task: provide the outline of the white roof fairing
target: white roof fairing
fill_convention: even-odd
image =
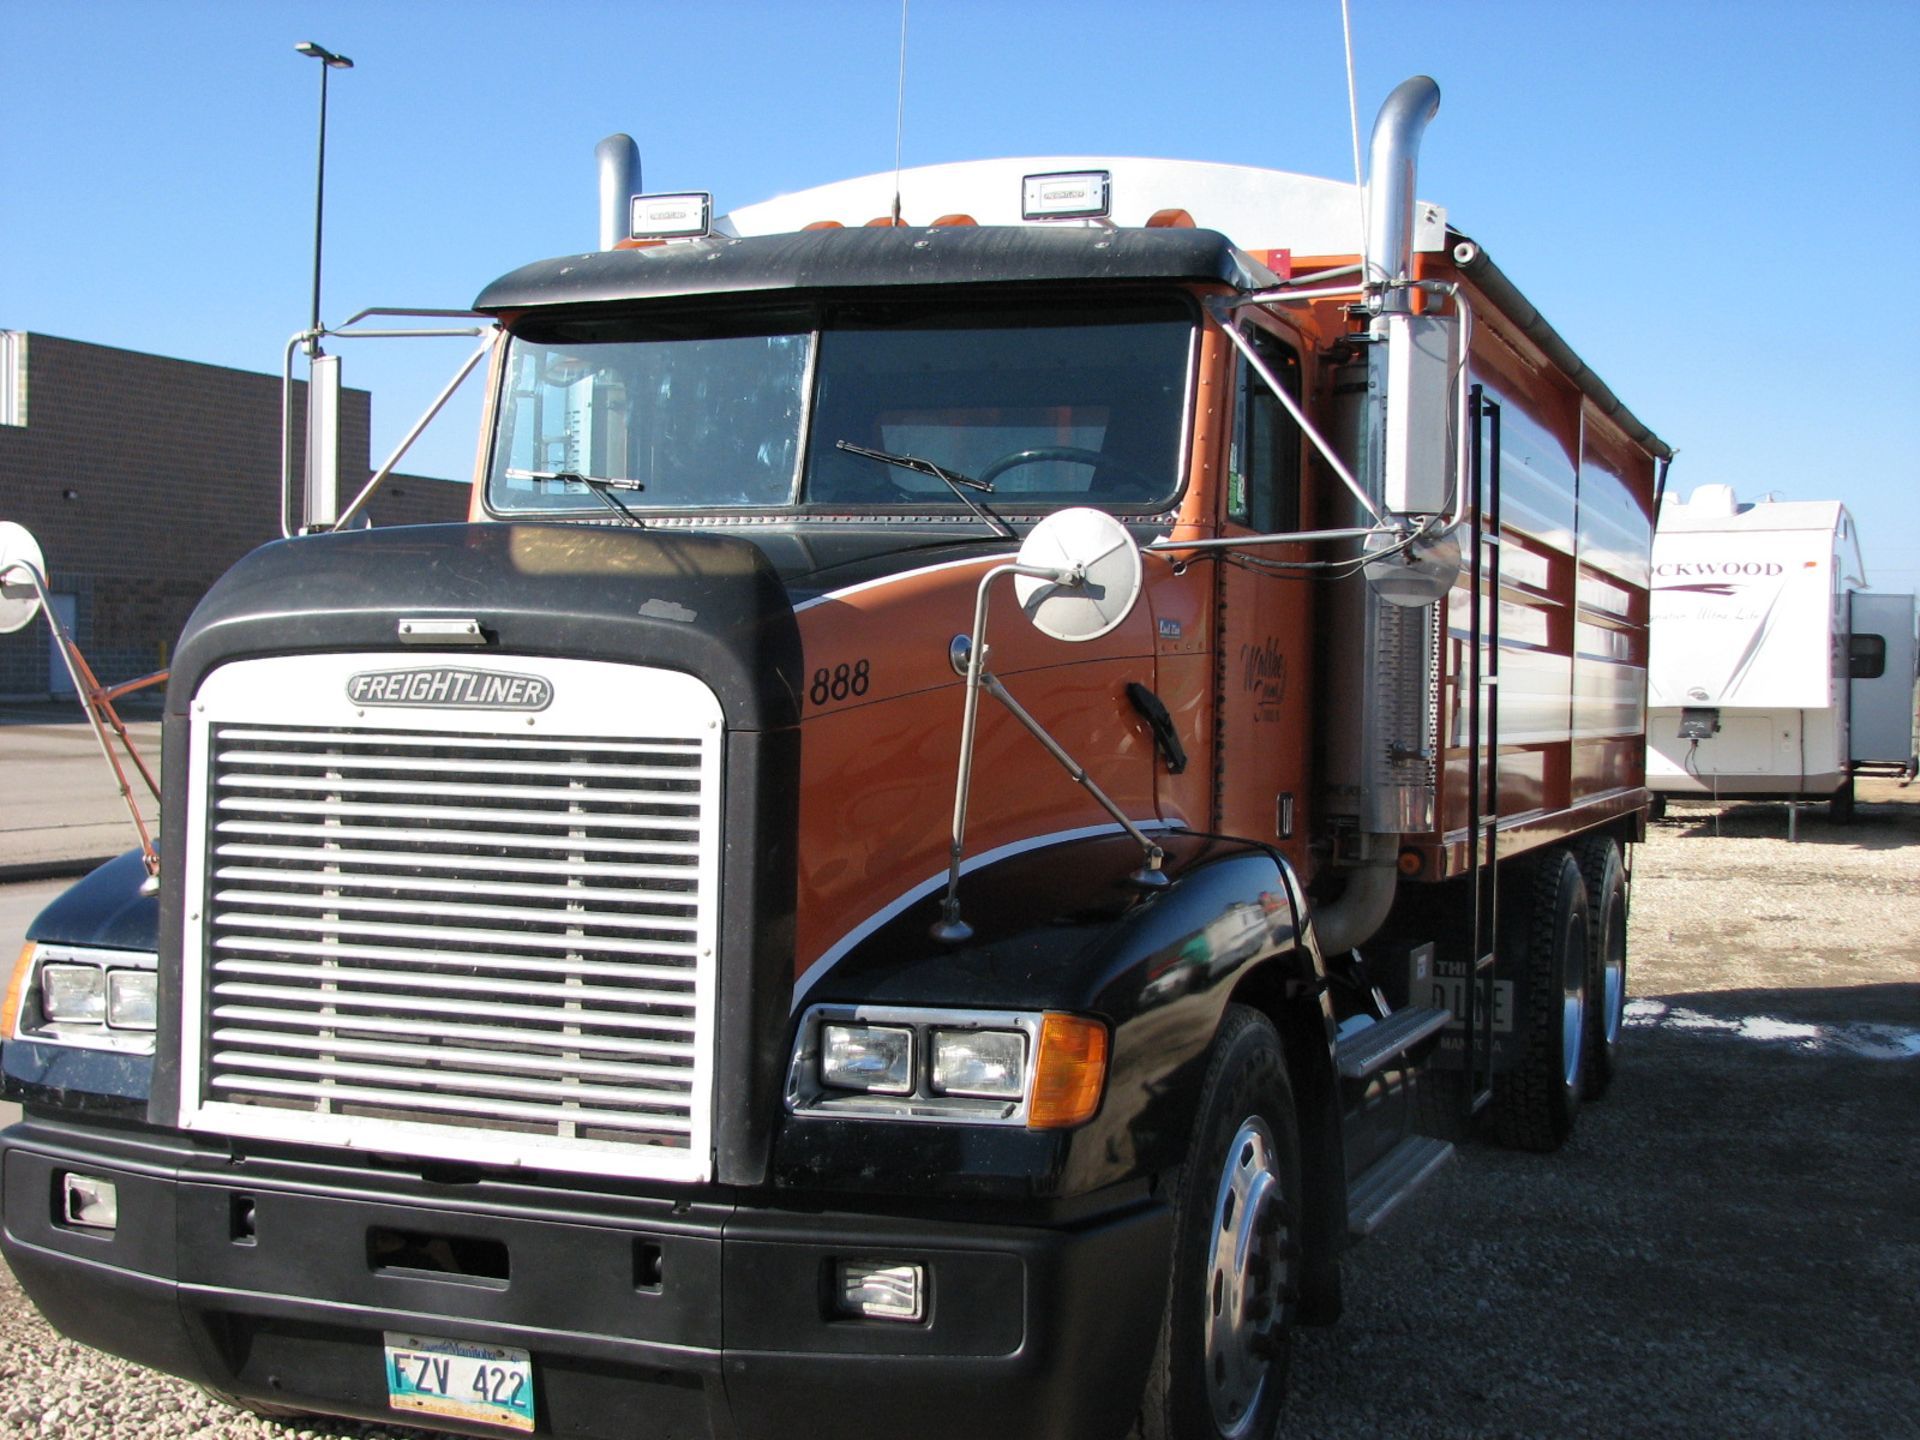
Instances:
[[[924,226],[947,214],[964,213],[981,225],[1088,225],[1088,221],[1023,221],[1021,210],[1023,177],[1034,174],[1103,170],[1111,174],[1112,223],[1140,227],[1158,210],[1185,209],[1198,227],[1223,232],[1243,249],[1286,249],[1302,255],[1359,255],[1364,234],[1360,193],[1353,184],[1257,167],[1133,157],[1043,156],[970,161],[905,169],[897,175],[902,219],[908,226]],[[714,222],[717,233],[744,236],[791,232],[825,220],[856,228],[893,212],[896,175],[888,171],[798,191],[734,210]],[[1416,203],[1415,244],[1419,250],[1439,250],[1446,244],[1446,213],[1440,206]]]

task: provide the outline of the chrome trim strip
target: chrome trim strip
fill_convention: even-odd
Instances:
[[[950,875],[946,866],[875,911],[843,935],[801,974],[795,983],[791,1011],[797,1011],[812,986],[853,947],[915,903],[946,884]],[[1010,843],[965,859],[960,867],[962,876],[979,868],[1019,854],[1057,844],[1103,835],[1125,835],[1125,831],[1118,824],[1106,823],[1046,834]],[[1134,821],[1142,831],[1163,831],[1187,828],[1184,820],[1149,818]]]

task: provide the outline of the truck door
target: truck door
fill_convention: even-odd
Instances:
[[[1219,730],[1218,823],[1223,832],[1276,844],[1304,871],[1309,793],[1305,782],[1310,745],[1308,698],[1314,677],[1309,648],[1311,588],[1306,571],[1281,568],[1312,558],[1306,545],[1279,545],[1228,553],[1219,560],[1216,639]],[[1234,413],[1230,431],[1222,521],[1224,535],[1272,534],[1300,529],[1303,434],[1287,410],[1246,358],[1235,351]],[[1245,320],[1245,331],[1268,369],[1287,386],[1296,403],[1303,392],[1300,347],[1277,332]]]

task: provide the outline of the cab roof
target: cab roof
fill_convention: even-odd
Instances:
[[[520,267],[485,287],[473,304],[476,311],[495,312],[532,307],[767,293],[802,293],[910,286],[1043,284],[1057,282],[1208,282],[1249,290],[1274,284],[1276,276],[1217,231],[1191,228],[1136,228],[950,225],[923,227],[830,228],[759,236],[711,236],[692,241],[563,256]]]

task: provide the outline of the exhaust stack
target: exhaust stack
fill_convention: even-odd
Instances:
[[[641,192],[641,163],[637,145],[631,137],[623,133],[615,133],[599,142],[595,151],[598,174],[599,206],[599,250],[610,250],[630,233],[631,198]]]
[[[1388,97],[1377,116],[1370,143],[1367,204],[1368,208],[1364,279],[1375,307],[1384,311],[1408,312],[1412,306],[1407,290],[1387,290],[1393,282],[1411,278],[1416,174],[1419,148],[1426,126],[1436,115],[1441,98],[1437,83],[1427,76],[1414,76],[1401,83]]]

